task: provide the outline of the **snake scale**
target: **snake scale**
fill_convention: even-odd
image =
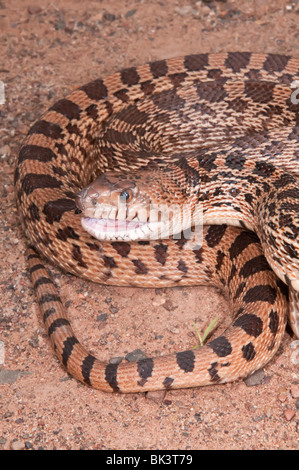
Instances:
[[[299,336],[298,315],[299,265],[299,167],[299,102],[292,100],[292,83],[299,78],[299,60],[281,55],[234,52],[215,54],[197,54],[153,62],[139,67],[130,67],[105,78],[95,80],[75,90],[67,97],[56,102],[31,128],[21,147],[15,174],[15,183],[17,206],[30,244],[27,255],[32,280],[47,331],[57,355],[69,373],[82,382],[103,391],[132,392],[190,387],[229,382],[248,375],[269,361],[278,349],[285,330],[287,312],[295,334]],[[162,357],[142,359],[136,362],[105,363],[88,352],[77,339],[56,288],[44,266],[41,254],[66,271],[103,284],[144,287],[160,287],[205,284],[219,287],[228,298],[233,319],[231,324],[222,334],[201,347]],[[147,223],[139,224],[139,201],[147,205],[158,199],[185,205],[193,210],[196,204],[201,203],[204,224],[202,246],[196,246],[185,236],[155,239],[134,235],[132,241],[127,233],[116,239],[98,240],[82,228],[83,220],[95,236],[95,231],[91,226],[103,206],[113,208],[114,198],[125,193],[128,220],[146,229]]]

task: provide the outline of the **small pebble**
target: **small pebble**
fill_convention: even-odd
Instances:
[[[27,9],[28,13],[32,15],[40,13],[42,10],[42,8],[36,5],[29,5]]]
[[[259,369],[248,377],[244,379],[244,383],[249,387],[250,386],[255,386],[264,383],[265,377],[265,375],[263,369]]]
[[[174,327],[168,327],[167,329],[170,333],[175,334],[179,334],[180,332],[180,330],[178,328]]]
[[[199,16],[199,12],[190,5],[183,5],[185,6],[175,8],[175,12],[182,16]]]
[[[166,300],[166,298],[162,296],[155,298],[155,300],[153,300],[152,305],[155,306],[160,306],[164,304],[165,304]]]
[[[94,15],[90,18],[90,21],[93,23],[98,23],[102,22],[104,18],[104,14],[102,13],[98,13]],[[77,25],[78,27],[78,22]]]
[[[109,363],[112,364],[118,364],[122,362],[123,357],[119,356],[118,357],[114,357],[110,358]]]
[[[129,353],[125,356],[125,359],[130,362],[133,362],[138,361],[142,359],[146,359],[147,357],[144,352],[139,349],[137,349]]]
[[[299,398],[299,384],[293,384],[291,387],[291,394],[293,398]]]
[[[163,308],[170,312],[171,311],[172,311],[178,308],[178,306],[175,306],[172,302],[172,301],[168,299],[163,305]]]
[[[291,421],[291,420],[295,415],[295,411],[291,409],[287,409],[284,411],[284,415],[287,421]]]
[[[113,22],[116,18],[117,17],[113,14],[106,12],[104,12],[103,15],[103,19],[108,21]]]
[[[147,392],[146,397],[146,399],[155,402],[153,403],[161,404],[163,401],[165,397],[166,391],[164,390],[160,390],[156,391],[151,391]]]
[[[136,13],[137,10],[135,9],[131,9],[133,10],[129,10],[126,14],[125,17],[128,18],[132,16]]]
[[[108,316],[106,313],[101,312],[100,315],[97,315],[97,321],[99,321],[103,322],[107,320]]]
[[[21,450],[25,449],[25,442],[18,440],[13,442],[12,441],[11,448],[13,450]]]
[[[28,342],[29,343],[31,347],[35,348],[39,347],[39,338],[37,334],[33,334],[31,338]]]
[[[286,401],[287,397],[287,392],[284,391],[282,392],[278,395],[278,400],[283,403],[284,402]]]
[[[110,312],[113,314],[117,313],[119,311],[118,307],[117,307],[110,305],[109,308]]]

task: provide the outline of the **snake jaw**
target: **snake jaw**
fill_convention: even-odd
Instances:
[[[81,217],[81,222],[83,229],[98,240],[117,241],[115,240],[130,241],[147,240],[168,239],[173,236],[182,232],[186,235],[186,231],[190,231],[192,226],[202,226],[202,221],[201,217],[192,215],[189,206],[187,210],[177,205],[170,206],[167,204],[148,204],[142,205],[142,200],[137,203],[126,204],[118,199],[118,205],[99,203],[93,204],[92,199],[87,196],[77,203],[83,213],[83,217]]]
[[[182,232],[185,239],[189,238],[192,231],[190,227],[196,227],[198,244],[201,245],[202,220],[200,215],[192,218],[190,214],[182,213],[182,210],[177,211],[167,207],[162,208],[158,206],[152,207],[149,213],[143,212],[141,207],[140,211],[134,212],[134,218],[128,210],[124,210],[122,214],[126,217],[121,216],[121,210],[116,211],[116,217],[104,217],[105,213],[102,207],[94,210],[90,217],[86,211],[81,219],[82,227],[91,235],[101,241],[114,241],[118,240],[125,241],[130,241],[168,239],[173,236],[180,238]],[[115,213],[111,208],[110,215]]]
[[[148,207],[132,205],[131,206],[121,203],[117,206],[105,204],[98,204],[88,207],[83,205],[83,217],[81,217],[81,223],[83,228],[94,237],[100,240],[118,240],[129,241],[146,240],[167,239],[171,236],[179,233],[190,228],[190,217],[185,217],[186,222],[184,224],[184,215],[180,209],[167,206],[152,205]]]
[[[133,220],[105,219],[92,218],[88,217],[83,217],[81,220],[82,227],[91,235],[99,240],[103,241],[107,240],[114,241],[120,240],[121,241],[132,241],[152,239],[152,238],[156,239],[155,233],[161,233],[163,229],[160,222],[154,222],[150,223]]]

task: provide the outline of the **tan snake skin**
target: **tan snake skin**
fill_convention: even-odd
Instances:
[[[67,370],[80,381],[104,391],[130,392],[189,387],[228,382],[248,375],[269,361],[277,351],[284,333],[288,309],[293,330],[299,337],[298,316],[299,267],[299,171],[298,167],[299,121],[298,103],[292,99],[292,83],[299,78],[299,60],[274,54],[263,55],[244,53],[201,54],[159,61],[139,67],[133,67],[87,84],[56,103],[30,130],[21,148],[15,175],[16,198],[24,229],[32,247],[28,249],[29,268],[45,324],[56,353]],[[102,362],[86,351],[77,339],[56,289],[43,265],[38,252],[67,271],[103,284],[154,287],[205,284],[220,287],[228,297],[234,322],[221,336],[208,342],[204,347],[163,357],[142,359],[135,363],[114,364]],[[176,181],[177,192],[171,194],[192,204],[191,195],[203,204],[205,225],[204,231],[202,248],[192,247],[185,238],[162,240],[130,240],[98,241],[82,229],[80,211],[75,203],[78,192],[103,172],[117,170],[120,180],[145,181],[152,172],[153,181]],[[154,198],[161,194],[161,184],[148,183],[145,193]],[[85,192],[78,204],[85,211],[90,210]],[[105,183],[109,187],[111,179],[108,172]],[[148,169],[148,162],[154,162],[154,170]]]

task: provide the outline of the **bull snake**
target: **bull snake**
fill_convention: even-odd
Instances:
[[[27,253],[30,272],[45,325],[55,351],[67,371],[82,382],[104,391],[130,392],[191,387],[231,381],[248,375],[269,361],[277,350],[284,333],[288,308],[293,331],[299,336],[298,317],[299,264],[298,221],[299,174],[298,167],[298,105],[291,100],[291,83],[299,78],[299,60],[274,54],[241,53],[199,54],[154,62],[138,67],[132,67],[86,84],[54,104],[42,118],[33,125],[21,147],[15,174],[16,199],[23,226],[30,243]],[[192,349],[163,357],[142,359],[135,363],[104,363],[88,353],[76,338],[58,293],[42,262],[40,253],[66,271],[103,284],[144,287],[160,287],[203,284],[220,287],[228,296],[234,322],[223,334],[196,351]],[[102,204],[113,208],[113,198],[125,191],[128,209],[135,207],[128,220],[140,227],[138,216],[140,200],[148,204],[158,198],[194,206],[194,201],[202,203],[204,224],[202,247],[192,246],[184,236],[158,240],[140,234],[132,241],[126,232],[118,239],[100,241],[88,234],[81,226],[82,209],[87,229],[102,238],[93,224],[95,216],[103,217]]]

